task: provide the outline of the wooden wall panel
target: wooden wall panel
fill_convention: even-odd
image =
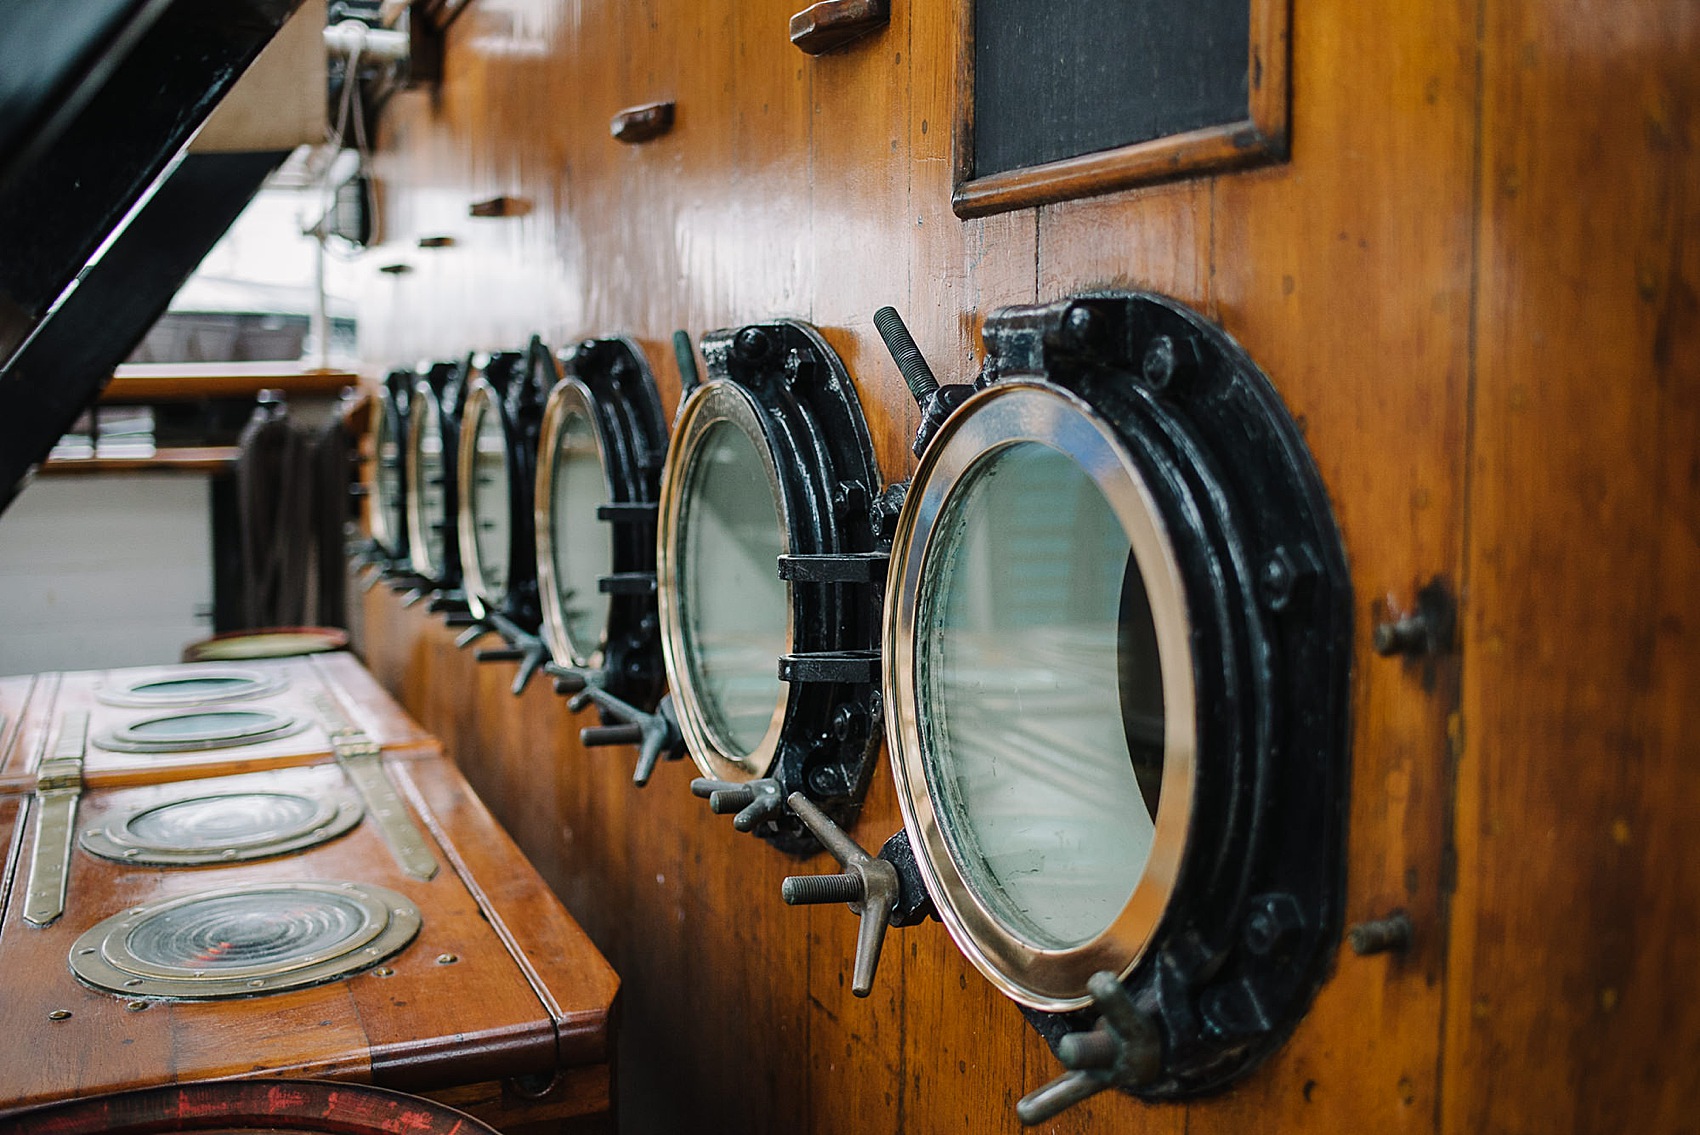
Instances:
[[[1458,790],[1459,895],[1449,974],[1445,1130],[1555,1133],[1692,1128],[1700,1101],[1695,1065],[1700,1014],[1692,977],[1700,965],[1700,858],[1693,819],[1700,788],[1693,736],[1700,716],[1700,326],[1700,125],[1700,13],[1691,5],[1491,5],[1484,27],[1476,377],[1465,639],[1464,751]]]
[[[1680,1131],[1694,1110],[1696,847],[1683,825],[1700,792],[1681,745],[1698,721],[1696,329],[1695,17],[1677,2],[1462,0],[1394,7],[1293,0],[1291,162],[963,222],[949,210],[956,60],[965,3],[895,4],[890,27],[836,54],[810,59],[785,42],[785,19],[803,0],[477,0],[451,28],[445,84],[394,100],[380,139],[388,244],[367,262],[411,262],[408,275],[372,275],[361,309],[369,364],[607,332],[632,333],[648,351],[670,411],[679,395],[668,336],[784,314],[815,320],[855,375],[887,478],[907,476],[916,410],[870,323],[875,307],[895,303],[943,382],[975,374],[986,312],[1103,285],[1158,289],[1203,309],[1247,347],[1302,422],[1343,528],[1357,599],[1348,919],[1409,909],[1418,929],[1407,956],[1345,955],[1288,1047],[1229,1094],[1179,1108],[1104,1096],[1051,1125],[1051,1131]],[[855,921],[842,908],[786,909],[776,895],[785,873],[830,869],[823,856],[801,864],[734,832],[687,793],[691,765],[665,765],[643,792],[630,786],[630,750],[582,750],[576,719],[542,685],[512,699],[510,665],[475,667],[439,623],[379,592],[366,605],[369,661],[452,753],[622,975],[621,1121],[627,1131],[1014,1131],[1013,1100],[1057,1073],[1054,1058],[934,924],[894,934],[871,999],[844,992]],[[1462,598],[1462,651],[1428,665],[1374,657],[1369,632],[1435,578]],[[607,121],[622,106],[676,98],[675,130],[641,147],[611,141]],[[883,770],[853,834],[873,848],[901,823]],[[471,220],[466,205],[500,192],[531,203],[524,217]],[[419,251],[412,242],[437,231],[458,236],[455,248]]]

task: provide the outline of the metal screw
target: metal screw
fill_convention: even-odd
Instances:
[[[1142,363],[1142,376],[1147,386],[1155,391],[1162,391],[1168,387],[1175,375],[1178,360],[1174,341],[1167,335],[1158,335],[1150,341]]]
[[[1291,598],[1295,582],[1292,566],[1279,550],[1264,565],[1260,582],[1266,604],[1274,611],[1284,610]]]
[[[1402,910],[1384,917],[1359,923],[1348,929],[1348,941],[1354,952],[1362,957],[1390,951],[1401,952],[1409,947],[1413,931],[1411,920]]]
[[[70,1019],[73,1015],[70,1010],[62,1009],[55,1009],[48,1012],[47,1016],[50,1020],[59,1021]]]
[[[1074,351],[1083,352],[1093,347],[1101,329],[1101,322],[1094,310],[1085,306],[1075,306],[1068,311],[1063,324],[1063,339],[1068,348]]]
[[[1382,623],[1374,627],[1372,645],[1377,654],[1386,657],[1402,654],[1420,654],[1429,652],[1431,639],[1429,620],[1421,613]]]
[[[784,381],[789,385],[794,386],[800,382],[807,383],[813,376],[814,362],[799,351],[794,349],[787,354],[783,370]]]
[[[148,1002],[140,1000],[132,1000],[125,1003],[125,1009],[130,1012],[138,1012],[146,1010],[149,1006]]]
[[[863,900],[865,888],[861,877],[853,874],[832,874],[828,875],[786,877],[782,884],[782,899],[788,905],[809,905],[835,903],[855,903]]]
[[[443,965],[450,965],[455,964],[460,960],[456,954],[450,953],[445,953],[439,955],[436,959],[436,964]]]
[[[1303,929],[1303,917],[1296,901],[1291,894],[1279,893],[1259,897],[1247,918],[1243,935],[1247,948],[1256,955],[1267,956],[1278,951],[1290,943]]]
[[[395,974],[393,968],[386,966],[380,966],[373,970],[374,975],[381,978],[387,978]]]
[[[771,336],[761,327],[752,326],[741,329],[734,337],[733,350],[742,359],[752,362],[758,361],[767,355],[772,346]]]
[[[938,391],[939,385],[897,311],[892,306],[884,306],[874,313],[874,322],[895,363],[917,403],[923,405]]]

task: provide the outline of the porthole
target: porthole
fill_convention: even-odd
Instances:
[[[541,620],[537,589],[532,507],[536,454],[544,396],[558,378],[558,365],[540,341],[534,338],[528,351],[494,354],[474,368],[465,402],[457,458],[459,546],[466,597],[474,615],[511,640],[516,635],[536,636]]]
[[[114,686],[103,685],[96,690],[97,699],[108,705],[139,708],[200,706],[255,699],[273,694],[287,687],[287,679],[279,672],[211,665],[199,665],[158,671],[142,676],[129,678]]]
[[[146,717],[115,729],[97,740],[98,746],[112,751],[143,754],[168,754],[219,749],[263,743],[294,735],[308,727],[304,719],[275,709],[259,707],[220,707]]]
[[[1153,1100],[1197,1095],[1226,1085],[1279,1045],[1303,1014],[1328,968],[1341,917],[1351,605],[1344,553],[1323,488],[1297,427],[1254,362],[1218,328],[1176,302],[1148,294],[1106,294],[996,312],[985,322],[986,361],[977,382],[939,388],[921,364],[901,363],[922,406],[921,458],[896,525],[883,630],[886,735],[905,828],[873,859],[804,806],[805,817],[846,865],[846,881],[788,880],[787,902],[859,898],[864,922],[855,989],[870,985],[880,925],[915,921],[926,895],[963,953],[993,985],[1018,1002],[1070,1071],[1020,1102],[1019,1116],[1031,1124],[1111,1085]]]
[[[1142,954],[1172,895],[1192,812],[1197,702],[1180,567],[1147,481],[1109,423],[1063,387],[1014,379],[997,384],[960,407],[933,441],[899,523],[888,636],[910,649],[894,653],[888,692],[898,736],[893,766],[928,888],[957,941],[994,983],[1025,1005],[1061,1012],[1087,1005],[1086,980],[1101,969],[1124,974]]]
[[[379,553],[393,566],[405,566],[409,555],[409,535],[406,522],[406,496],[407,492],[405,448],[414,371],[398,369],[389,373],[380,389],[373,430],[374,462],[369,514],[372,537]]]
[[[419,933],[421,912],[405,896],[382,887],[351,883],[277,882],[204,891],[143,904],[107,918],[80,936],[70,949],[69,964],[75,975],[90,986],[124,996],[203,1000],[259,995],[331,982],[367,968],[400,951]]]
[[[563,353],[563,377],[548,394],[542,423],[534,502],[538,582],[544,639],[554,660],[551,671],[580,690],[592,685],[647,711],[655,707],[663,679],[655,598],[655,531],[660,470],[667,431],[654,379],[640,349],[627,338],[590,339]]]
[[[405,468],[407,486],[406,511],[410,553],[414,569],[448,592],[461,587],[461,561],[458,533],[458,497],[456,475],[460,424],[471,361],[460,364],[439,363],[432,366],[415,384],[410,401]]]
[[[363,807],[348,793],[278,788],[274,790],[206,793],[133,808],[110,818],[103,826],[84,830],[79,843],[90,854],[120,862],[162,866],[193,866],[247,861],[278,856],[327,842],[351,830],[362,819]]]
[[[706,779],[695,787],[740,813],[738,825],[794,849],[813,847],[812,839],[781,802],[795,790],[842,812],[860,799],[877,745],[877,606],[885,578],[886,556],[876,545],[883,495],[862,408],[840,359],[811,326],[788,320],[711,333],[701,345],[709,381],[690,392],[680,409],[662,478],[658,539],[659,603],[666,668],[685,742]]]

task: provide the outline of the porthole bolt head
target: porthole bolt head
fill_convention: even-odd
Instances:
[[[897,870],[890,862],[870,855],[802,793],[792,793],[785,802],[845,870],[835,875],[787,878],[782,885],[782,898],[789,905],[845,901],[860,917],[857,945],[852,974],[852,994],[866,998],[871,991],[886,932],[899,899],[900,884]]]
[[[1255,897],[1245,920],[1242,937],[1247,949],[1254,955],[1265,957],[1277,954],[1291,945],[1304,929],[1304,920],[1296,899],[1292,895],[1282,892]]]
[[[784,798],[778,781],[771,778],[761,778],[745,782],[730,782],[707,778],[697,778],[692,781],[691,788],[694,795],[708,800],[710,811],[717,815],[734,814],[733,827],[740,832],[750,832],[767,819],[784,811]]]
[[[1162,393],[1170,389],[1196,367],[1200,356],[1195,342],[1189,337],[1176,338],[1160,333],[1149,341],[1141,363],[1140,377],[1145,387],[1155,393]]]
[[[1063,320],[1061,331],[1062,345],[1069,351],[1083,354],[1093,351],[1099,344],[1104,328],[1102,319],[1094,309],[1083,304],[1077,304],[1069,309]]]
[[[749,362],[757,362],[766,356],[772,348],[772,338],[766,330],[757,326],[748,326],[737,332],[733,340],[733,350],[739,358]]]
[[[1364,921],[1354,925],[1347,932],[1348,942],[1356,955],[1366,956],[1387,952],[1402,952],[1409,948],[1414,926],[1405,911],[1396,911],[1386,917]]]
[[[1153,1082],[1161,1073],[1162,1053],[1161,1033],[1151,1016],[1137,1007],[1131,995],[1114,972],[1100,971],[1088,979],[1088,989],[1102,1017],[1093,1029],[1064,1035],[1056,1046],[1058,1058],[1069,1071],[1019,1100],[1016,1113],[1022,1124],[1030,1126],[1049,1121],[1064,1110],[1110,1087],[1136,1088]]]
[[[1298,545],[1276,547],[1265,560],[1258,574],[1258,589],[1263,602],[1271,611],[1284,612],[1304,590],[1319,572],[1319,565],[1308,547]]]

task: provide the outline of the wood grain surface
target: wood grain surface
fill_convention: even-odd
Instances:
[[[114,706],[101,701],[101,692],[133,680],[192,672],[192,668],[178,665],[41,675],[21,717],[17,743],[0,750],[0,784],[31,776],[67,711],[83,710],[89,713],[88,743],[84,756],[84,782],[93,785],[151,784],[166,780],[234,774],[272,768],[322,763],[333,758],[332,748],[313,697],[329,696],[345,717],[383,747],[418,752],[436,752],[434,740],[377,684],[352,655],[332,655],[211,665],[208,669],[248,669],[281,676],[286,684],[267,696],[218,704],[236,710],[253,707],[274,710],[300,721],[306,727],[290,735],[246,745],[177,753],[127,753],[104,746],[102,737],[133,722],[193,708]]]
[[[0,1113],[71,1097],[168,1083],[284,1075],[369,1082],[416,1092],[459,1089],[481,1117],[504,1126],[606,1111],[609,1096],[607,1048],[618,981],[582,931],[568,918],[445,759],[428,750],[386,763],[446,867],[428,883],[404,875],[369,818],[339,838],[284,858],[201,868],[157,868],[115,863],[78,851],[73,854],[66,914],[47,928],[31,928],[13,903],[0,928]],[[389,887],[417,904],[424,920],[417,938],[391,959],[340,981],[263,997],[207,1002],[136,1001],[79,984],[65,964],[72,941],[107,916],[138,904],[217,887],[279,881],[351,881]],[[82,798],[79,827],[96,827],[112,812],[205,791],[333,787],[342,774],[333,766],[276,770],[159,786],[90,789]],[[540,1077],[537,1106],[498,1082]],[[559,1074],[572,1092],[544,1091]],[[0,820],[18,803],[0,799]]]
[[[1257,359],[1304,428],[1344,532],[1357,600],[1348,920],[1408,910],[1417,930],[1409,953],[1361,958],[1344,951],[1306,1020],[1276,1057],[1222,1096],[1161,1108],[1104,1096],[1050,1124],[1048,1131],[1680,1132],[1700,1107],[1700,927],[1696,923],[1700,692],[1697,218],[1700,214],[1700,17],[1670,0],[1456,0],[1396,7],[1293,0],[1288,163],[969,220],[951,214],[955,67],[966,4],[894,5],[888,28],[815,60],[786,41],[790,3],[483,1],[449,27],[442,88],[397,96],[379,132],[386,238],[361,297],[362,343],[374,375],[398,361],[621,331],[643,344],[671,408],[680,393],[667,337],[782,314],[812,319],[850,365],[887,479],[906,477],[916,410],[870,324],[875,307],[894,302],[942,380],[975,373],[982,319],[994,307],[1107,286],[1162,290],[1209,313]],[[1013,1100],[1058,1071],[1051,1054],[934,925],[897,933],[868,1001],[844,993],[854,920],[840,908],[784,909],[777,881],[800,866],[711,816],[686,790],[690,768],[666,765],[643,792],[631,788],[629,750],[583,750],[563,704],[539,685],[512,699],[510,665],[477,666],[425,612],[376,591],[365,598],[367,660],[408,709],[436,734],[626,980],[620,1114],[627,1131],[1014,1131]],[[1461,600],[1459,649],[1435,660],[1383,659],[1367,649],[1375,622],[1412,611],[1417,590],[1437,579]],[[674,99],[673,132],[639,148],[608,139],[608,117],[623,106]],[[901,822],[883,770],[853,834],[874,847]],[[467,204],[501,194],[534,203],[524,216],[469,219]],[[422,252],[412,240],[454,234],[455,247]],[[387,256],[415,264],[404,277],[377,273]]]

